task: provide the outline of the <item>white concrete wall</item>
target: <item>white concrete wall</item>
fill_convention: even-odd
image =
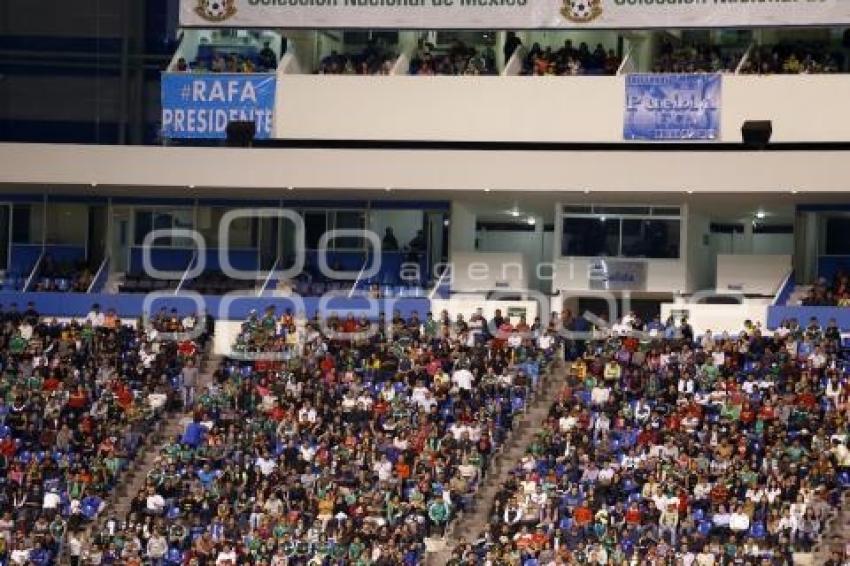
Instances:
[[[671,311],[688,311],[688,320],[697,335],[702,334],[708,329],[717,334],[726,331],[733,333],[741,332],[745,320],[750,320],[766,329],[767,313],[769,301],[753,301],[749,300],[741,304],[699,304],[677,303],[662,303],[661,308],[661,314],[662,320],[666,320],[670,315]]]
[[[710,230],[710,219],[706,216],[699,213],[694,206],[688,206],[686,213],[687,223],[685,240],[683,247],[688,267],[688,280],[687,289],[692,292],[712,288],[714,281],[714,271],[713,267],[714,261],[711,252],[710,242],[708,238]]]
[[[689,283],[685,259],[675,260],[634,260],[623,258],[628,261],[647,261],[647,275],[646,288],[641,291],[655,293],[666,293],[689,292]],[[556,260],[554,277],[552,287],[554,292],[560,291],[564,292],[575,291],[579,292],[590,291],[588,271],[592,258],[569,258]]]
[[[243,321],[218,320],[215,324],[215,330],[213,346],[213,352],[217,355],[227,356],[231,351],[231,349],[240,330]]]
[[[189,184],[231,199],[243,195],[246,199],[266,194],[278,199],[282,186],[303,189],[367,189],[391,187],[401,196],[406,190],[432,191],[436,198],[446,198],[447,191],[467,191],[461,198],[475,198],[482,189],[521,191],[550,191],[583,195],[585,190],[596,192],[640,192],[680,194],[687,186],[696,193],[765,193],[788,192],[792,187],[801,192],[833,193],[843,198],[850,187],[850,161],[844,151],[698,151],[677,153],[673,160],[669,151],[541,151],[322,149],[281,149],[260,152],[254,149],[222,148],[0,143],[0,183],[8,183],[7,191],[20,192],[23,186],[33,184],[95,185],[89,194],[101,196],[123,191],[134,194],[149,187],[169,187],[169,196],[192,196]],[[474,218],[467,234],[469,243],[474,242]],[[452,237],[462,233],[452,229]],[[735,196],[727,195],[732,204]]]
[[[624,77],[543,77],[499,76],[495,77],[337,76],[289,75],[278,82],[278,105],[275,114],[278,135],[285,138],[464,141],[623,142]],[[725,76],[723,82],[721,121],[721,140],[732,142],[741,142],[740,127],[745,120],[768,119],[773,121],[773,141],[845,141],[850,138],[850,120],[840,118],[846,115],[846,102],[850,97],[850,75],[825,75]]]
[[[487,301],[482,298],[466,297],[454,297],[450,299],[432,300],[432,311],[436,317],[445,309],[453,321],[458,314],[462,314],[467,321],[481,307],[483,316],[489,321],[493,316],[496,309],[500,309],[503,316],[508,316],[508,309],[517,308],[526,308],[526,321],[530,325],[538,315],[539,305],[534,301]],[[511,317],[511,324],[519,323],[519,317]]]
[[[528,278],[534,288],[548,293],[549,283],[538,279],[536,266],[542,263],[550,263],[552,255],[553,233],[542,231],[542,220],[538,220],[535,231],[523,232],[510,231],[482,230],[477,232],[476,238],[478,242],[478,252],[499,252],[514,251],[522,254],[531,270]],[[541,269],[541,275],[548,276],[549,269]]]
[[[753,295],[773,296],[788,274],[792,266],[792,255],[728,255],[722,254],[717,256],[717,267],[716,290],[721,291],[731,290]]]
[[[474,205],[455,200],[451,202],[450,228],[449,232],[450,252],[450,259],[454,260],[454,255],[459,252],[471,252],[475,250],[476,223],[477,216],[474,209]]]
[[[452,274],[452,291],[457,292],[469,292],[503,290],[524,291],[529,290],[529,267],[525,257],[520,253],[498,252],[491,253],[475,252],[459,252],[455,251],[451,254]]]

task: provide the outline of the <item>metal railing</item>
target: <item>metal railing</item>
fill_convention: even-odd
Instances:
[[[43,246],[41,252],[24,284],[22,291],[27,292],[31,292],[33,283],[39,271],[41,265],[46,254],[46,250]]]
[[[198,253],[195,249],[187,267],[182,276],[174,292],[175,295],[180,293],[187,279],[190,272],[194,269],[195,263],[198,258]]]
[[[269,271],[266,277],[257,292],[257,297],[262,297],[267,290],[277,270],[278,266],[280,262],[280,257],[277,257],[272,267]]]
[[[102,281],[103,285],[99,285],[99,283],[104,276],[108,279],[108,268],[110,259],[107,255],[102,262],[91,283],[86,292],[87,294],[91,294],[96,291],[103,288],[106,282],[106,278]]]

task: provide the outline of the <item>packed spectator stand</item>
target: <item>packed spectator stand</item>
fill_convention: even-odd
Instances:
[[[722,49],[719,45],[699,44],[688,44],[675,45],[669,41],[665,41],[661,45],[653,66],[653,73],[728,73],[735,72],[743,54],[742,50],[728,49]]]
[[[398,55],[384,48],[375,42],[360,51],[355,53],[341,53],[334,51],[329,55],[323,58],[319,65],[318,74],[373,75],[390,75]]]
[[[160,333],[180,330],[195,319],[163,311],[151,319],[149,326],[124,324],[114,311],[103,312],[96,304],[84,319],[61,322],[38,315],[31,303],[23,312],[12,304],[2,311],[0,341],[3,376],[0,403],[0,460],[4,471],[0,496],[0,563],[48,566],[66,563],[71,542],[106,509],[123,474],[146,444],[146,439],[173,398],[174,390],[171,380],[180,373],[183,364],[198,357],[198,346],[191,342],[177,342],[163,338]]]
[[[597,44],[593,51],[583,41],[577,49],[573,46],[572,41],[567,40],[561,49],[554,50],[550,47],[543,48],[535,43],[531,48],[525,58],[522,73],[526,75],[541,76],[553,75],[557,76],[578,75],[615,75],[619,68],[621,61],[613,50],[606,51],[602,44]]]
[[[745,74],[801,74],[834,73],[842,72],[845,62],[843,54],[831,48],[827,45],[812,43],[782,43],[772,46],[760,46],[751,53],[740,71]]]
[[[850,278],[845,271],[840,270],[835,276],[831,282],[825,278],[821,278],[811,287],[806,295],[802,299],[802,305],[819,307],[828,306],[838,306],[843,307],[850,306]]]
[[[631,314],[620,325],[589,340],[567,340],[567,355],[571,365],[567,383],[536,438],[493,503],[489,527],[475,539],[462,540],[448,564],[698,564],[791,564],[794,553],[812,550],[850,481],[847,363],[837,327],[812,321],[804,327],[790,320],[772,334],[748,323],[738,336],[711,334],[695,338],[686,321],[680,326],[655,320],[645,325]],[[566,312],[564,328],[571,328],[571,316]],[[840,556],[832,564],[846,564]]]
[[[411,61],[410,68],[410,75],[493,75],[497,74],[495,54],[491,49],[478,49],[458,41],[445,51],[438,51],[432,44],[426,44]]]
[[[45,254],[33,287],[33,291],[44,292],[87,292],[93,281],[94,277],[93,271],[85,260],[69,261],[62,262],[54,260],[50,254]]]
[[[278,56],[270,46],[266,41],[261,49],[251,45],[236,45],[230,46],[207,44],[199,44],[197,56],[194,61],[189,62],[184,58],[179,58],[172,70],[176,72],[250,73],[273,72],[278,67]]]
[[[515,330],[498,314],[495,322],[504,334],[489,337],[483,317],[470,320],[396,315],[391,321],[392,341],[381,321],[373,334],[369,322],[348,317],[310,320],[271,309],[249,316],[234,343],[232,355],[215,373],[212,385],[188,399],[194,416],[182,435],[165,446],[149,474],[146,489],[134,496],[128,517],[118,517],[100,537],[105,544],[129,539],[143,549],[165,539],[165,564],[423,564],[426,538],[443,534],[448,523],[469,504],[492,459],[509,435],[515,415],[524,409],[554,352],[552,340],[543,350],[522,334],[533,330],[522,321]]]

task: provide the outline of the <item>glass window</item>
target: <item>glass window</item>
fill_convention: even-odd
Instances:
[[[16,204],[13,206],[12,223],[12,242],[18,244],[26,244],[30,243],[31,211],[30,205],[24,204]]]
[[[598,214],[617,215],[646,216],[650,214],[650,207],[619,206],[595,206],[594,213]]]
[[[154,230],[169,230],[178,229],[191,230],[193,226],[193,209],[159,210],[136,210],[135,212],[135,227],[134,240],[136,245],[143,245],[146,236]],[[169,236],[162,236],[155,239],[153,245],[157,247],[194,247],[194,241],[190,238],[173,238]]]
[[[654,207],[652,210],[652,215],[657,216],[670,216],[679,217],[681,213],[681,209],[678,207]]]
[[[850,217],[829,217],[826,222],[826,240],[825,253],[828,255],[846,255],[850,254],[850,241],[847,237],[848,232],[850,232]]]
[[[620,219],[588,218],[577,218],[565,217],[563,225],[562,255],[567,256],[592,257],[615,257],[619,255]]]
[[[307,249],[318,249],[319,242],[322,236],[327,231],[327,214],[323,211],[319,212],[309,211],[304,213],[305,239],[305,245]]]
[[[591,257],[624,257],[662,259],[675,259],[680,257],[680,220],[675,219],[612,217],[604,215],[587,217],[575,217],[565,216],[563,219],[562,256]]]
[[[358,230],[365,231],[365,214],[361,211],[338,211],[335,214],[334,228],[338,230]],[[364,237],[351,237],[348,236],[336,238],[331,242],[331,246],[336,249],[364,249],[367,245]]]
[[[623,257],[636,257],[660,259],[679,258],[680,221],[674,220],[623,219],[623,230],[622,253]]]

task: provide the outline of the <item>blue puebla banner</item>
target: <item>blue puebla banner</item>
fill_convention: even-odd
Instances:
[[[274,74],[213,74],[163,73],[162,78],[162,136],[168,138],[225,138],[227,124],[232,121],[253,121],[257,124],[256,137],[262,139],[271,137],[272,131],[276,84]]]
[[[626,107],[624,127],[624,139],[631,140],[667,141],[672,140],[717,140],[720,134],[721,74],[634,74],[626,77]]]

